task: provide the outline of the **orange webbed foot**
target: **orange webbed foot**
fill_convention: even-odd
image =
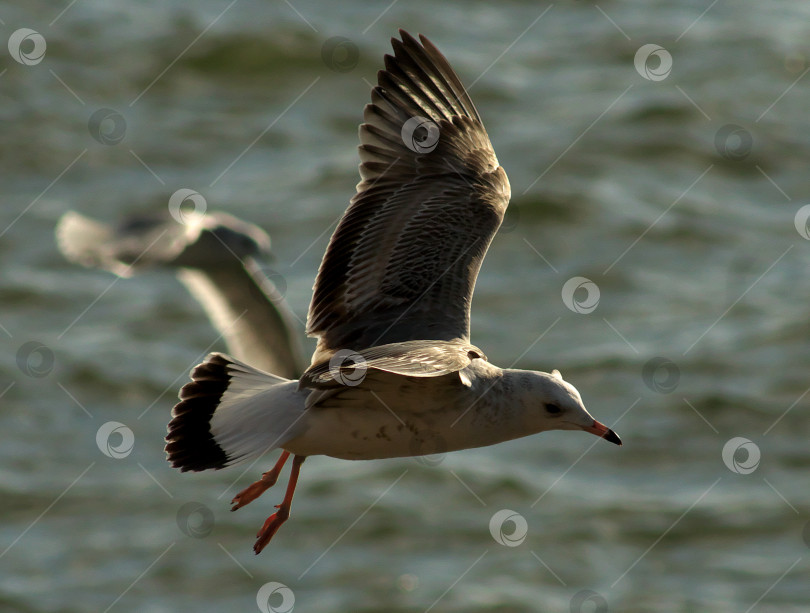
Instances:
[[[253,549],[256,554],[260,553],[270,541],[283,523],[289,518],[291,505],[298,478],[300,471],[300,466],[306,458],[306,456],[294,456],[292,468],[285,496],[281,504],[276,505],[277,511],[266,520],[257,535],[257,539],[254,545]]]
[[[231,501],[232,506],[231,511],[234,511],[248,504],[260,496],[268,489],[276,483],[280,473],[290,454],[290,453],[284,450],[279,459],[271,470],[263,473],[261,479],[255,482],[237,494]]]

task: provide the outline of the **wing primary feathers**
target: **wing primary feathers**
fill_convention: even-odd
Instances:
[[[502,220],[509,198],[509,182],[495,155],[476,108],[448,61],[424,36],[418,39],[400,30],[401,40],[392,39],[393,55],[385,56],[385,70],[380,71],[360,131],[360,177],[357,191],[331,239],[316,279],[308,319],[307,334],[320,338],[312,364],[320,362],[342,348],[358,349],[413,340],[453,341],[469,339],[469,311],[475,282],[486,250]]]

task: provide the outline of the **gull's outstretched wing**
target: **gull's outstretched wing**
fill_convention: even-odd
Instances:
[[[116,225],[107,224],[84,216],[74,211],[67,211],[59,221],[55,230],[57,245],[67,260],[91,268],[102,268],[125,278],[151,267],[178,268],[182,267],[201,268],[217,267],[225,261],[237,260],[251,256],[267,256],[270,252],[270,238],[260,227],[226,213],[218,212],[201,213],[189,212],[182,215],[182,222],[166,212],[156,212],[128,216]]]
[[[102,268],[125,278],[151,268],[171,269],[205,310],[211,322],[224,339],[230,353],[256,367],[286,378],[297,378],[303,370],[302,352],[292,312],[281,294],[255,258],[269,255],[270,238],[260,227],[224,213],[184,214],[182,224],[167,214],[133,216],[114,227],[72,212],[65,213],[57,226],[56,233],[58,246],[67,259],[90,268]]]
[[[361,182],[327,249],[317,277],[308,320],[308,335],[320,337],[312,364],[319,363],[341,348],[358,349],[411,340],[469,340],[470,302],[480,266],[489,245],[502,220],[511,194],[507,177],[499,164],[476,108],[445,57],[423,36],[419,42],[401,29],[402,40],[392,39],[394,56],[385,55],[385,70],[378,72],[378,85],[372,91],[372,103],[366,106],[360,132]]]
[[[117,227],[88,218],[70,210],[62,216],[56,228],[57,245],[66,259],[89,268],[101,268],[122,277],[129,277],[143,269],[170,262],[179,256],[189,241],[187,235],[191,229],[173,221],[168,215],[141,215],[127,219]]]

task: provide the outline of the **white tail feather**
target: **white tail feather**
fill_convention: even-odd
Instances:
[[[298,391],[298,382],[281,378],[259,370],[223,354],[212,353],[192,373],[192,382],[183,387],[180,394],[181,402],[175,406],[169,428],[168,443],[166,448],[171,464],[183,470],[201,470],[223,467],[255,457],[279,447],[304,430],[305,401],[307,393]]]

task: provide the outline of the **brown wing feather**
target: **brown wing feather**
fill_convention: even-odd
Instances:
[[[498,162],[477,111],[445,57],[423,36],[420,42],[401,30],[402,41],[392,39],[394,56],[385,56],[386,70],[380,72],[360,130],[361,182],[327,249],[318,274],[309,313],[308,335],[321,337],[312,363],[317,363],[339,348],[359,349],[415,339],[434,340],[469,339],[469,309],[475,281],[486,250],[502,220],[510,195],[508,179]],[[405,144],[402,127],[415,116],[427,119],[439,128],[436,148],[417,153],[418,143]],[[417,133],[417,138],[431,138],[431,132]]]

